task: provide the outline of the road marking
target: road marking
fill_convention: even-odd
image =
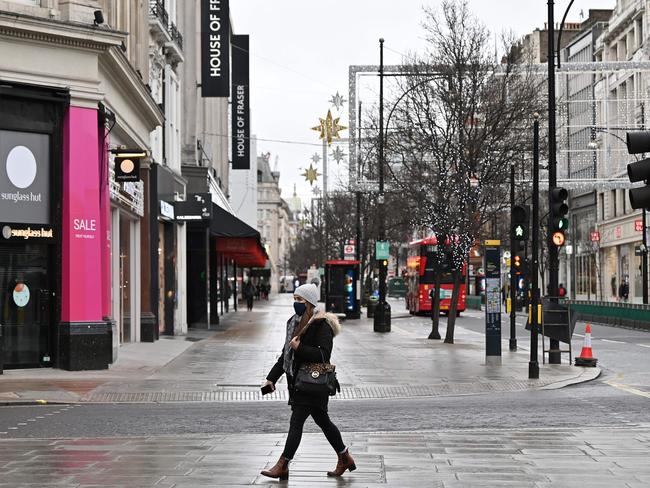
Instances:
[[[650,392],[646,392],[630,386],[623,384],[617,382],[612,380],[609,380],[604,382],[613,387],[626,392],[647,398],[650,398]]]
[[[580,337],[584,338],[584,335],[576,333],[574,333],[574,335]]]
[[[650,348],[650,345],[648,344],[635,344],[641,347]]]
[[[0,432],[0,435],[4,435],[8,434],[8,432]]]
[[[625,342],[621,341],[611,340],[605,339],[601,339],[601,341],[606,342],[612,343],[625,344]]]

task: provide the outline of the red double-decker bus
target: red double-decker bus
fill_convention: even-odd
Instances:
[[[440,275],[440,312],[447,314],[450,308],[453,289],[453,278],[451,262],[444,263],[436,269],[434,255],[438,242],[435,236],[434,236],[409,243],[409,255],[407,261],[407,289],[406,304],[410,314],[431,313],[432,303],[430,296],[431,289],[435,288],[435,273],[439,271]],[[466,264],[463,264],[457,312],[460,313],[466,309]]]

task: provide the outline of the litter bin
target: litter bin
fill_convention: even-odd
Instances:
[[[374,318],[375,308],[378,302],[377,298],[373,296],[372,296],[368,298],[367,309],[367,317],[370,318]]]

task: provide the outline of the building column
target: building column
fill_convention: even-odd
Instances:
[[[112,332],[110,325],[103,320],[104,297],[103,288],[109,284],[103,282],[103,252],[107,251],[101,233],[103,217],[100,209],[101,165],[105,159],[99,155],[102,147],[99,137],[100,132],[98,110],[71,106],[65,115],[63,135],[63,152],[62,205],[63,211],[62,234],[61,319],[58,330],[59,350],[59,367],[69,370],[105,369],[111,361]]]

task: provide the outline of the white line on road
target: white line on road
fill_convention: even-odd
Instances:
[[[650,398],[650,393],[634,388],[630,386],[615,382],[616,381],[609,380],[604,382],[611,386],[626,392],[637,395],[647,398]]]
[[[641,347],[648,348],[650,348],[650,345],[648,344],[635,344]]]
[[[576,333],[574,333],[574,335],[580,337],[584,338],[584,335]]]
[[[601,339],[601,341],[606,342],[612,343],[625,344],[625,342],[621,341],[611,340],[605,339]]]

